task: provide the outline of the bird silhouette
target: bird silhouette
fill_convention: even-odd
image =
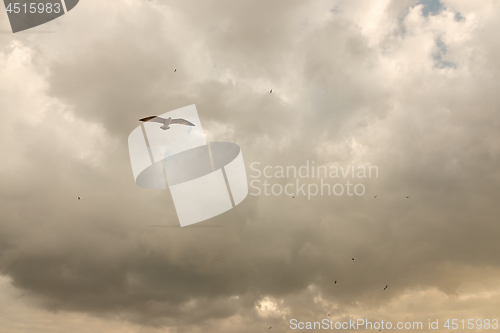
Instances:
[[[379,195],[378,194],[373,197],[375,198]]]
[[[174,72],[176,72],[176,69],[174,69]]]
[[[353,261],[356,259],[352,258]]]
[[[269,327],[270,330],[272,327]]]
[[[334,284],[337,284],[337,281],[335,279]]]
[[[386,290],[388,287],[388,285],[386,285],[383,290]]]
[[[408,199],[409,197],[410,196],[405,197]]]
[[[184,119],[180,118],[176,119],[172,119],[171,117],[167,118],[167,119],[156,116],[152,116],[144,118],[143,118],[138,121],[147,122],[151,121],[153,122],[157,122],[163,124],[160,128],[164,130],[165,130],[169,129],[171,124],[178,124],[190,126],[195,126],[194,124]]]
[[[79,196],[78,199],[79,200],[81,200]]]

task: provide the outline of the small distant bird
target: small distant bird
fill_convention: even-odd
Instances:
[[[388,285],[386,285],[383,290],[386,290],[388,287]]]
[[[174,69],[174,72],[176,72],[176,69]]]
[[[79,198],[78,196],[78,200],[81,200],[80,196]]]
[[[356,259],[352,258],[353,261]]]
[[[272,327],[269,327],[270,330]]]
[[[272,93],[272,89],[271,88],[270,93]]]
[[[334,284],[337,284],[337,281],[335,279]]]
[[[144,118],[143,118],[138,121],[147,122],[149,121],[156,122],[163,124],[160,128],[164,130],[165,130],[169,129],[171,124],[178,124],[190,126],[195,126],[194,124],[184,119],[180,118],[176,119],[172,119],[171,117],[167,118],[167,119],[156,116],[152,116]]]
[[[330,316],[330,314],[327,315]]]
[[[410,196],[405,197],[408,199],[409,197]]]
[[[379,195],[378,194],[373,197],[375,198]]]
[[[295,196],[292,197],[295,198]]]

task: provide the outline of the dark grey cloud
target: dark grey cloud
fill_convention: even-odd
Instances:
[[[42,309],[89,314],[107,320],[118,318],[147,328],[175,327],[179,331],[253,332],[273,325],[273,330],[287,331],[289,318],[316,319],[330,313],[338,319],[369,311],[382,315],[399,304],[409,305],[401,317],[413,314],[422,319],[441,311],[437,290],[453,298],[473,279],[480,279],[493,291],[499,285],[488,281],[498,276],[498,155],[498,62],[497,19],[483,7],[452,0],[438,13],[425,16],[415,2],[374,2],[369,6],[357,1],[317,2],[196,2],[126,1],[109,4],[88,0],[60,19],[57,33],[34,37],[0,35],[3,83],[0,87],[0,107],[5,120],[0,126],[0,146],[7,157],[0,180],[0,272]],[[365,179],[367,194],[361,197],[249,197],[235,209],[192,228],[157,227],[178,224],[169,192],[139,189],[133,182],[126,139],[140,118],[191,104],[196,104],[205,130],[213,140],[238,143],[251,176],[250,163],[257,161],[265,165],[304,165],[307,159],[323,165],[378,165],[379,178]],[[435,53],[444,47],[443,58],[457,66],[435,66]],[[411,304],[404,298],[409,291],[433,304]],[[457,22],[453,16],[459,11],[466,19]],[[473,313],[475,303],[461,307]]]

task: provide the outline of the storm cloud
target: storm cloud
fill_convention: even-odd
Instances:
[[[273,331],[288,332],[290,318],[306,321],[358,318],[422,321],[435,318],[493,318],[499,295],[499,238],[500,84],[498,80],[500,67],[500,8],[497,1],[442,0],[438,1],[236,1],[85,0],[69,13],[45,25],[17,34],[0,33],[0,149],[3,157],[0,166],[0,286],[0,324],[5,332],[107,331],[158,332],[168,328],[173,332],[254,332],[272,327]],[[236,208],[193,227],[179,228],[170,192],[137,188],[132,175],[126,139],[140,118],[172,110],[195,103],[208,140],[234,142],[241,147],[250,181],[255,174],[249,167],[254,161],[269,166],[305,165],[307,161],[326,166],[377,165],[378,177],[363,179],[367,194],[360,196],[249,196]],[[9,28],[6,14],[1,14],[0,25],[6,32]],[[25,315],[18,318],[6,303]],[[46,324],[44,314],[58,318]],[[283,185],[290,180],[272,179]]]

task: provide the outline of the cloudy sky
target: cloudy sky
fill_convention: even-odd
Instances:
[[[83,0],[71,12],[47,24],[12,35],[6,12],[0,11],[0,152],[0,331],[4,333],[93,332],[127,333],[198,332],[290,332],[290,319],[301,321],[368,319],[374,321],[419,321],[455,319],[498,319],[500,302],[500,205],[500,81],[500,0],[329,0],[307,1]],[[241,147],[249,176],[256,176],[249,164],[260,161],[261,166],[303,166],[308,160],[324,166],[377,165],[379,177],[352,181],[365,184],[365,196],[250,196],[233,210],[189,228],[180,228],[170,192],[142,189],[134,183],[126,140],[140,118],[172,110],[195,103],[208,140],[234,142]],[[270,183],[288,183],[288,179],[270,179]],[[346,179],[326,180],[333,184]]]

